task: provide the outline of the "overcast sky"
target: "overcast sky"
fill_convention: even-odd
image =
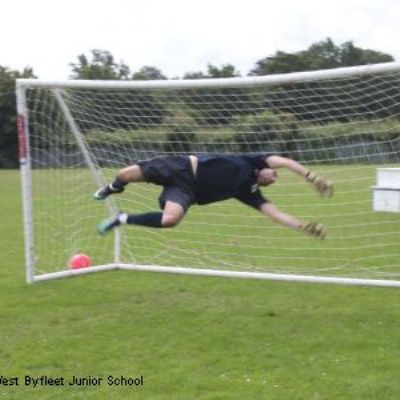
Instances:
[[[69,63],[76,62],[78,54],[90,55],[90,49],[101,49],[111,51],[117,63],[123,61],[135,72],[145,65],[158,67],[168,78],[181,77],[185,72],[206,71],[208,62],[218,66],[228,63],[232,64],[245,76],[258,60],[272,55],[278,50],[289,52],[304,50],[311,44],[329,37],[338,45],[351,40],[356,46],[389,53],[400,62],[400,0],[196,0],[2,0],[0,4],[2,18],[0,24],[0,65],[21,71],[26,66],[31,66],[38,77],[45,79],[67,79],[71,72]]]

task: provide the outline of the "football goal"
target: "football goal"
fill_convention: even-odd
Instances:
[[[112,269],[133,270],[212,276],[387,286],[400,286],[400,213],[393,211],[377,211],[373,206],[373,188],[378,170],[400,168],[400,63],[386,63],[373,65],[255,77],[187,80],[133,81],[53,81],[30,79],[17,79],[19,153],[21,166],[27,283]],[[327,229],[327,238],[321,241],[281,226],[235,200],[225,201],[206,206],[193,206],[184,221],[174,229],[153,229],[126,225],[103,237],[97,234],[96,227],[100,221],[119,210],[131,213],[151,211],[157,209],[160,187],[146,184],[129,184],[123,194],[108,197],[107,202],[95,202],[92,196],[97,189],[112,180],[119,169],[140,160],[167,154],[255,154],[264,152],[283,155],[297,160],[311,170],[329,177],[335,183],[335,195],[328,199],[318,196],[306,182],[290,172],[280,171],[277,183],[264,189],[264,195],[281,209],[304,220],[321,222]],[[91,267],[69,268],[69,259],[77,253],[85,253],[92,261]]]

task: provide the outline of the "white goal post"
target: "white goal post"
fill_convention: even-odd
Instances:
[[[22,181],[26,274],[27,283],[114,269],[148,271],[196,275],[400,287],[400,213],[375,212],[372,205],[372,190],[378,168],[398,168],[400,164],[400,64],[396,62],[336,69],[255,77],[187,80],[137,81],[103,81],[18,79],[16,84],[20,165]],[[287,171],[279,171],[278,183],[263,190],[264,194],[282,210],[305,220],[315,220],[324,224],[329,232],[325,241],[320,241],[280,226],[234,200],[203,206],[193,206],[184,221],[175,229],[156,229],[126,226],[105,237],[97,235],[96,226],[101,220],[119,210],[130,212],[148,212],[158,207],[159,187],[145,184],[129,184],[123,194],[112,196],[104,203],[94,201],[91,196],[95,190],[113,179],[118,170],[139,160],[163,154],[251,154],[265,152],[293,157],[311,170],[327,176],[335,182],[335,194],[330,200],[319,197],[305,181]],[[92,266],[72,270],[67,263],[76,253],[85,253],[92,259]]]

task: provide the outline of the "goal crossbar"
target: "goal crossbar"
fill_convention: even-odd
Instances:
[[[228,78],[216,78],[200,79],[139,81],[87,80],[49,80],[26,78],[17,79],[17,86],[22,87],[45,87],[50,88],[54,87],[71,88],[77,87],[91,89],[101,88],[104,89],[119,89],[123,90],[138,89],[176,89],[222,87],[245,87],[261,85],[287,84],[299,82],[316,81],[328,79],[345,78],[351,76],[366,76],[381,73],[388,73],[399,70],[399,62],[384,63],[322,70],[316,71],[296,72],[263,76],[234,77]]]

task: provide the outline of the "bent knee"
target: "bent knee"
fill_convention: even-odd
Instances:
[[[164,212],[161,223],[163,227],[167,228],[171,228],[177,226],[181,220],[183,218],[179,215],[177,215],[165,213]]]

